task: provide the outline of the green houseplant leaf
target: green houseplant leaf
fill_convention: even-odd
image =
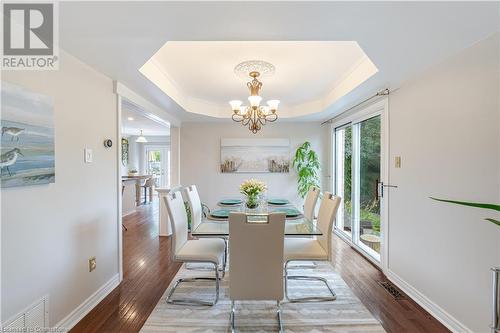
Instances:
[[[461,205],[478,208],[500,211],[500,205],[483,203],[467,202],[463,201],[449,200],[430,197],[432,199],[437,201]],[[500,221],[497,220],[492,218],[485,218],[485,220],[486,220],[499,226],[500,226]]]
[[[298,177],[298,191],[299,195],[303,198],[305,197],[310,187],[319,187],[320,179],[320,164],[318,156],[316,152],[313,149],[312,151],[310,142],[306,141],[301,146],[297,148],[292,164],[297,173]]]

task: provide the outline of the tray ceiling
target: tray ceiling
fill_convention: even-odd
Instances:
[[[264,101],[268,99],[281,99],[279,113],[280,117],[296,117],[320,112],[354,89],[377,72],[377,68],[355,41],[329,41],[325,42],[309,41],[248,41],[244,42],[230,41],[169,41],[159,50],[140,68],[140,72],[188,112],[222,118],[230,117],[232,113],[227,101],[234,99],[246,100],[249,94],[245,83],[251,79],[243,79],[234,74],[234,67],[241,62],[247,60],[263,60],[271,63],[277,68],[274,76],[261,78],[263,85],[261,94]]]

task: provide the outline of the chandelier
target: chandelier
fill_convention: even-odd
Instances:
[[[234,122],[241,122],[243,126],[248,126],[249,130],[255,134],[268,122],[273,122],[278,119],[277,110],[280,100],[271,100],[267,101],[267,106],[261,106],[262,97],[259,94],[263,84],[258,79],[259,76],[269,76],[274,74],[275,70],[274,66],[267,62],[255,60],[250,60],[239,64],[234,68],[235,73],[241,77],[250,77],[251,81],[246,83],[250,93],[248,99],[250,106],[243,106],[241,100],[231,100],[229,103],[233,111],[232,118]]]

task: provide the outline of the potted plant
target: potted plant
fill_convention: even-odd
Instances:
[[[255,179],[251,179],[243,182],[240,186],[240,193],[246,196],[246,206],[251,209],[255,209],[258,205],[258,201],[259,195],[266,191],[267,187],[265,183]]]
[[[311,187],[320,187],[320,164],[318,156],[316,152],[313,149],[312,151],[310,142],[306,141],[297,149],[293,160],[292,165],[296,171],[298,176],[298,192],[301,197],[304,198]]]

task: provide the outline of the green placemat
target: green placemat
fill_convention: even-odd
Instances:
[[[223,199],[225,200],[221,200],[219,203],[223,205],[237,205],[242,203],[242,200],[238,199]]]
[[[212,211],[210,215],[216,218],[228,218],[229,216],[230,210],[222,209],[218,210],[216,210]]]
[[[284,205],[289,203],[290,202],[286,199],[270,199],[267,201],[269,204],[276,205]]]
[[[281,209],[277,209],[272,211],[275,212],[284,212],[286,215],[286,217],[296,217],[300,215],[301,213],[297,209],[291,208],[283,208]]]

